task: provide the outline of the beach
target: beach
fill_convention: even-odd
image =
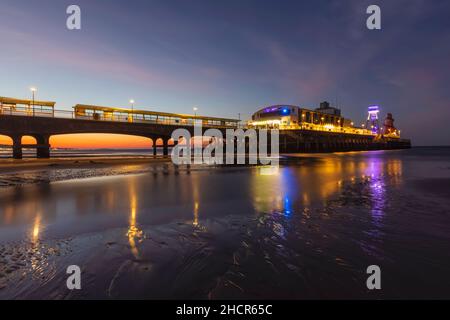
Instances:
[[[450,241],[450,155],[449,148],[414,148],[410,150],[289,155],[276,170],[252,166],[220,167],[198,166],[176,168],[168,159],[143,157],[120,159],[105,157],[70,159],[26,160],[19,166],[8,160],[0,164],[1,181],[8,181],[0,189],[0,299],[226,299],[343,299],[450,298],[450,278],[448,274]],[[383,274],[382,291],[371,291],[366,288],[367,266],[380,265]],[[79,265],[82,271],[81,290],[68,290],[66,286],[68,265]]]
[[[170,163],[170,159],[166,157],[140,156],[104,156],[88,157],[84,156],[46,159],[31,159],[33,158],[19,160],[11,159],[0,159],[0,187],[8,187],[27,184],[46,183],[57,181],[96,176],[102,176],[132,173],[136,173],[139,166],[166,164]]]

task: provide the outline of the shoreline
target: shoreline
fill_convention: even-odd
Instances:
[[[170,158],[161,156],[156,158],[152,157],[133,156],[127,157],[114,157],[101,156],[97,157],[56,158],[48,159],[29,159],[0,161],[0,192],[11,188],[28,185],[48,184],[54,182],[88,178],[111,176],[116,176],[148,172],[165,172],[169,170]]]
[[[9,173],[14,173],[31,170],[35,170],[52,168],[59,169],[90,169],[114,166],[119,165],[132,165],[153,164],[157,164],[170,162],[170,157],[158,156],[157,157],[151,156],[100,156],[96,157],[90,156],[85,157],[73,157],[61,158],[39,159],[32,158],[19,160],[13,159],[0,159],[0,174]]]
[[[21,159],[5,158],[0,158],[0,176],[6,174],[12,174],[45,169],[93,169],[112,168],[116,166],[131,165],[152,165],[172,163],[170,156],[156,155],[158,156],[148,155],[82,155],[78,156],[56,157],[46,159],[38,158],[25,158]],[[280,164],[288,162],[296,162],[300,160],[307,161],[312,161],[325,155],[337,155],[361,153],[376,151],[381,150],[360,150],[358,151],[351,151],[320,153],[280,153]],[[240,165],[235,164],[229,166],[254,166],[248,164]],[[383,150],[386,151],[400,151],[398,150]]]

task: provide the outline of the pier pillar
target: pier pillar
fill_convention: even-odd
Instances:
[[[173,142],[172,149],[173,151],[173,147],[174,148],[179,144],[179,140],[177,141],[174,140]]]
[[[169,152],[168,151],[168,141],[170,140],[166,139],[163,139],[163,154],[164,156],[168,156]]]
[[[50,151],[49,136],[38,135],[40,136],[35,136],[35,137],[37,144],[37,150],[36,152],[37,158],[50,158]]]
[[[37,153],[37,158],[50,158],[50,145],[42,145],[44,146],[39,146],[38,145],[36,155]]]
[[[14,136],[13,138],[12,136],[13,142],[13,158],[16,159],[22,159],[23,157],[21,139],[23,137],[19,136]]]
[[[157,155],[157,147],[156,143],[157,139],[153,139],[152,152],[154,157],[155,156]]]

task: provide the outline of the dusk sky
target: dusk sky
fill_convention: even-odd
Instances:
[[[290,1],[238,0],[219,1],[69,0],[0,0],[0,96],[30,98],[30,85],[38,88],[37,99],[57,101],[57,109],[69,109],[77,103],[84,103],[127,107],[129,98],[136,100],[136,108],[169,112],[192,113],[193,106],[198,106],[201,115],[237,118],[239,112],[245,120],[260,107],[275,104],[291,104],[312,108],[317,107],[320,101],[327,100],[341,107],[344,115],[359,124],[365,119],[367,107],[374,104],[380,105],[383,117],[391,111],[404,137],[411,138],[414,145],[450,145],[450,1],[411,0],[379,1]],[[71,4],[80,5],[82,12],[82,30],[70,31],[66,28],[66,7]],[[366,7],[371,4],[379,4],[382,15],[382,30],[371,31],[366,28]]]

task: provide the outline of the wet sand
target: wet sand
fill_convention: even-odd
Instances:
[[[100,156],[98,157],[50,158],[51,159],[23,159],[19,160],[11,159],[0,159],[0,174],[4,173],[46,168],[50,167],[53,168],[94,168],[103,166],[126,165],[157,163],[170,162],[170,158],[161,156],[154,157],[152,156],[130,156],[126,157],[122,156],[107,156],[109,157]]]
[[[346,194],[330,202],[323,208],[307,208],[299,217],[288,217],[282,212],[255,217],[232,215],[202,220],[198,225],[181,220],[167,224],[129,228],[114,228],[98,232],[84,233],[70,238],[12,243],[0,246],[0,299],[17,299],[317,299],[444,298],[450,298],[449,279],[446,275],[449,265],[445,259],[448,240],[429,242],[428,235],[420,235],[418,226],[411,222],[405,227],[412,234],[407,237],[403,233],[378,234],[377,229],[369,230],[363,235],[354,231],[362,229],[373,217],[360,214],[355,204],[370,207],[368,194],[366,203],[360,201],[360,188],[369,189],[369,182],[360,181],[346,188]],[[384,291],[371,293],[365,286],[365,268],[373,263],[382,264]],[[67,265],[78,264],[82,269],[82,291],[68,291],[65,286]]]
[[[210,168],[204,167],[175,171],[170,163],[142,159],[143,163],[110,165],[86,163],[87,168],[65,167],[44,166],[15,172],[23,179],[33,172],[45,172],[46,180],[0,188],[0,299],[127,299],[131,298],[146,299],[253,299],[311,299],[450,298],[449,258],[450,242],[450,203],[446,192],[450,181],[449,158],[433,157],[408,150],[399,152],[381,152],[306,156],[302,155],[269,174],[257,167]],[[367,291],[365,269],[373,263],[382,267],[382,291]],[[82,268],[82,291],[69,291],[66,287],[66,267],[75,264]]]
[[[49,159],[24,159],[20,160],[8,159],[0,159],[0,187],[11,187],[29,184],[44,183],[48,183],[56,181],[99,176],[104,176],[135,173],[139,173],[139,167],[141,170],[147,169],[151,166],[156,166],[170,163],[170,158],[161,156],[154,157],[150,156],[131,156],[127,157],[119,156],[115,156],[105,157],[102,156],[98,157],[55,158]]]

